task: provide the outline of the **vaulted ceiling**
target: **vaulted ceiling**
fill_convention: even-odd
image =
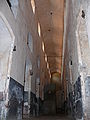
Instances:
[[[49,67],[50,65],[50,70],[51,72],[55,72],[57,71],[61,72],[61,68],[62,56],[63,40],[63,31],[64,15],[64,0],[35,0],[37,15],[41,28],[41,32],[42,38],[44,42],[45,46],[45,51],[47,55],[48,59]]]

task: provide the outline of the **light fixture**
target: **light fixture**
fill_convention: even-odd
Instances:
[[[51,75],[50,73],[50,77],[51,79]]]
[[[47,55],[45,53],[45,60],[47,63]]]
[[[13,51],[16,51],[16,46],[14,46]]]
[[[33,75],[33,71],[31,69],[30,71],[30,75],[32,76]]]
[[[31,0],[31,5],[33,13],[35,14],[35,1],[33,0]]]
[[[42,42],[42,47],[43,53],[45,50],[45,48],[43,40]]]
[[[41,29],[39,21],[38,23],[38,34],[40,38],[41,36]]]
[[[81,15],[84,20],[85,18],[85,12],[86,11],[82,10],[82,15]]]

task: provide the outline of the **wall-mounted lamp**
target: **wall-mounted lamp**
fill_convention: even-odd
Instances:
[[[16,51],[16,46],[14,46],[13,51]]]
[[[30,75],[32,76],[33,75],[33,71],[31,69],[30,71]]]
[[[85,13],[83,9],[82,11],[82,15],[81,15],[84,20],[85,18]]]

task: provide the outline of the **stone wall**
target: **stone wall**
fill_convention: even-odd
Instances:
[[[12,83],[10,79],[11,78],[15,81],[14,85],[20,84],[23,88],[25,84],[25,66],[27,58],[30,61],[32,65],[32,69],[30,72],[30,74],[32,74],[31,78],[31,82],[29,90],[32,90],[28,92],[31,93],[35,95],[36,98],[36,80],[39,76],[40,80],[40,99],[42,99],[42,94],[43,96],[42,90],[44,86],[44,84],[48,83],[49,79],[45,78],[45,76],[49,77],[49,74],[46,69],[46,64],[43,51],[42,48],[42,38],[39,36],[38,31],[38,23],[37,14],[36,9],[34,14],[34,12],[30,0],[0,0],[0,13],[5,17],[6,21],[4,21],[7,27],[8,27],[7,23],[8,23],[14,36],[14,44],[12,53],[12,57],[10,63],[10,69],[9,78],[7,74],[6,76],[6,80],[5,84],[7,84],[7,89],[3,90],[5,93],[7,97],[5,99],[2,94],[4,93],[0,93],[1,98],[0,105],[2,106],[0,110],[1,111],[0,114],[2,114],[3,110],[8,111],[5,109],[7,109],[4,104],[6,100],[7,105],[8,107],[8,102],[10,102],[10,97],[9,99],[10,93],[8,92],[9,90],[9,88],[14,87],[12,88],[13,90],[15,86],[10,85],[12,84]],[[27,43],[28,39],[28,33],[30,32],[33,42],[33,51],[31,51]],[[40,68],[37,67],[37,57],[39,57],[41,62],[40,63]],[[41,67],[41,72],[43,68],[43,74],[41,73],[40,75],[40,69]],[[5,112],[5,117],[7,116],[6,113],[8,112]],[[24,93],[19,94],[22,95],[24,95]],[[29,100],[29,105],[30,103],[30,98]],[[11,92],[11,89],[10,90]],[[15,91],[16,93],[16,90]]]
[[[90,32],[89,29],[89,18],[90,20],[89,13],[89,8],[90,4],[89,0],[84,1],[84,0],[77,1],[75,0],[70,0],[66,2],[66,23],[65,27],[66,31],[65,38],[65,56],[64,60],[65,68],[67,69],[64,69],[65,77],[65,82],[67,79],[67,97],[70,93],[73,99],[71,100],[74,102],[73,105],[70,103],[74,112],[75,119],[83,119],[89,120],[90,118],[89,112],[90,110],[88,106],[87,108],[87,104],[89,104],[89,100],[88,102],[89,96],[89,89],[86,90],[86,86],[88,86],[84,84],[88,82],[86,82],[85,82],[88,76],[90,76],[90,54],[89,35],[88,33]],[[77,90],[75,89],[79,88],[79,86],[81,83],[81,89]],[[77,82],[78,84],[78,79],[80,76],[80,80],[78,85]],[[78,95],[80,98],[77,99]],[[88,94],[87,96],[86,98],[86,94]],[[79,104],[80,106],[76,105]],[[89,80],[87,80],[88,81],[89,83]],[[81,93],[81,98],[80,96]],[[85,92],[86,91],[88,92]]]

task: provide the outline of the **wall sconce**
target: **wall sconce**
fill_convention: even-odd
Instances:
[[[81,15],[84,20],[85,18],[85,13],[83,9],[82,11],[82,15]]]
[[[30,75],[32,76],[33,75],[33,71],[31,69],[30,71]]]
[[[16,51],[16,46],[14,46],[13,51]]]

